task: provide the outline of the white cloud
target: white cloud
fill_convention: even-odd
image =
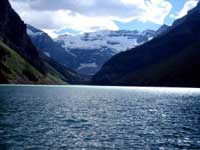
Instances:
[[[180,18],[186,15],[188,11],[195,7],[197,5],[198,1],[199,0],[190,0],[186,1],[186,3],[184,5],[183,9],[179,12],[177,16],[174,17],[176,18]]]
[[[171,11],[172,5],[166,0],[106,0],[108,1],[100,0],[10,0],[13,7],[20,15],[24,21],[28,23],[41,29],[44,29],[50,32],[51,36],[55,36],[53,31],[59,30],[65,28],[66,28],[82,32],[87,32],[106,29],[115,30],[119,29],[118,28],[114,21],[125,22],[129,22],[133,20],[138,20],[144,22],[152,22],[158,24],[163,24],[166,17]]]
[[[53,38],[57,38],[58,37],[58,33],[57,35],[54,30],[48,29],[42,29],[43,31]]]
[[[147,1],[145,7],[144,5],[145,11],[141,17],[140,16],[140,20],[142,20],[146,22],[149,21],[153,22],[157,24],[163,24],[167,15],[169,14],[172,8],[172,6],[169,2],[161,0],[150,0],[152,1]]]

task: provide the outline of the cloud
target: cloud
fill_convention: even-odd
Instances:
[[[187,1],[186,1],[183,7],[180,11],[181,12],[179,12],[175,15],[176,14],[171,14],[170,17],[173,18],[177,19],[182,17],[186,15],[188,11],[195,7],[197,5],[198,1],[199,0],[189,0]]]
[[[60,30],[66,28],[82,32],[87,32],[100,30],[107,29],[114,30],[118,30],[118,26],[114,23],[117,21],[126,23],[130,22],[134,20],[138,20],[144,22],[152,22],[158,24],[163,24],[166,17],[171,11],[172,5],[166,0],[106,0],[108,1],[100,0],[10,0],[13,7],[19,14],[25,22],[26,22],[41,29],[44,29],[48,31],[53,31]]]
[[[160,25],[164,24],[165,19],[168,15],[170,12],[172,8],[172,6],[168,1],[158,0],[150,0],[152,1],[147,1],[145,7],[144,5],[145,12],[141,15],[139,19],[144,21],[145,22],[149,21],[157,24],[162,24]]]
[[[57,35],[54,30],[48,29],[41,29],[51,37],[53,38],[57,38],[58,37],[58,33]]]

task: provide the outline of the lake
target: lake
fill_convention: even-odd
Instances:
[[[116,149],[122,150],[131,149],[161,150],[188,149],[200,149],[200,89],[163,88],[117,87],[100,87],[78,86],[11,86],[2,85],[0,88],[0,149],[12,149],[16,150],[29,149],[54,149],[52,150],[61,149],[93,150]]]

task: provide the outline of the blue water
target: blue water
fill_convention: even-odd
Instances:
[[[77,150],[114,149],[124,150],[129,149],[163,150],[186,149],[190,150],[195,149],[200,149],[200,89],[157,88],[140,88],[104,87],[68,86],[0,86],[0,149],[12,149],[16,150],[31,149],[40,150],[53,149],[73,149]]]

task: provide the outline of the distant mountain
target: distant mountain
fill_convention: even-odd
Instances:
[[[147,41],[153,38],[156,32],[151,30],[147,30],[143,32],[135,31],[128,31],[124,30],[116,31],[110,31],[108,30],[96,32],[80,34],[81,35],[61,35],[56,39],[52,39],[49,35],[42,31],[30,25],[27,25],[27,32],[32,41],[35,46],[39,49],[47,56],[54,59],[61,64],[80,73],[80,74],[91,75],[95,74],[102,66],[102,65],[114,55],[120,52],[142,44]]]
[[[200,87],[200,45],[200,1],[195,9],[190,10],[187,15],[180,19],[175,21],[173,25],[169,28],[167,32],[163,33],[159,36],[148,42],[142,45],[125,52],[120,53],[110,59],[94,77],[92,83],[100,85],[123,85],[146,86],[165,86],[196,87]]]
[[[11,7],[8,0],[1,0],[0,3],[0,67],[1,65],[0,72],[0,83],[20,83],[55,84],[62,84],[71,83],[80,80],[80,76],[64,67],[60,70],[61,65],[54,61],[49,58],[48,59],[39,51],[35,48],[26,32],[26,26],[15,11]],[[73,81],[69,80],[69,77],[74,79]]]
[[[94,32],[90,33],[86,33],[78,35],[65,35],[59,36],[56,40],[57,42],[61,44],[65,51],[74,56],[76,62],[72,62],[76,65],[72,65],[72,70],[73,69],[80,73],[92,75],[98,71],[106,61],[116,54],[122,51],[135,47],[144,43],[148,41],[153,38],[156,33],[156,32],[151,30],[147,30],[142,32],[136,31],[137,30],[133,31],[122,30],[116,31],[105,30],[103,31]],[[71,67],[69,64],[68,67]]]
[[[30,25],[27,25],[27,33],[29,36],[31,40],[35,47],[48,57],[53,59],[63,65],[72,69],[76,66],[76,61],[74,56],[63,48],[60,44],[56,42],[46,33]]]

